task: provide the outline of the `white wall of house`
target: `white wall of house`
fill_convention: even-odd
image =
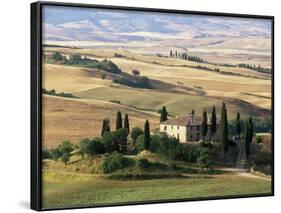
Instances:
[[[187,141],[186,134],[187,136],[186,128],[185,126],[181,126],[169,125],[160,124],[160,132],[166,132],[167,134],[168,135],[173,137],[178,138],[181,143],[185,143]]]

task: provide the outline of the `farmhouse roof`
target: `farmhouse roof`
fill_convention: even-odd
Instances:
[[[201,125],[202,119],[202,118],[191,113],[188,114],[188,115],[176,118],[173,118],[163,122],[161,122],[161,124],[166,125],[183,126],[196,126]]]

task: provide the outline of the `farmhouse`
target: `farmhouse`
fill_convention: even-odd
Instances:
[[[166,121],[160,123],[160,132],[164,132],[168,134],[170,136],[175,137],[182,143],[199,141],[202,137],[201,132],[201,128],[202,118],[191,113],[187,115],[182,117],[170,119]],[[210,129],[210,120],[208,117],[208,129]],[[216,138],[217,136],[217,132],[214,137]],[[217,131],[218,129],[218,124],[217,126]]]

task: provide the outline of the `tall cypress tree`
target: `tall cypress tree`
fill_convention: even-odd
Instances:
[[[207,113],[205,110],[203,113],[203,117],[201,125],[201,133],[204,141],[205,141],[208,129],[207,118]]]
[[[236,132],[238,136],[239,140],[240,139],[241,131],[241,123],[240,118],[240,114],[238,111],[236,118]]]
[[[122,129],[122,116],[120,111],[118,111],[116,117],[116,130],[120,129],[121,127]]]
[[[175,53],[175,57],[176,59],[178,55],[177,54],[177,50]]]
[[[171,49],[170,52],[170,58],[172,58],[173,54]]]
[[[225,156],[228,150],[228,127],[227,114],[227,110],[225,104],[225,103],[222,104],[221,115],[220,132],[220,138],[221,144],[224,160],[225,162]]]
[[[149,150],[150,144],[150,131],[149,122],[147,119],[144,126],[144,148],[145,150]]]
[[[102,127],[101,136],[103,136],[105,132],[110,132],[110,122],[108,118],[105,118],[103,121]]]
[[[165,106],[163,106],[161,110],[160,122],[162,122],[168,120],[168,114]]]
[[[106,121],[106,120],[104,118],[102,125],[101,135],[102,137],[105,131]]]
[[[245,126],[244,135],[244,146],[245,158],[247,166],[247,167],[249,166],[249,162],[250,148],[250,137],[249,126],[249,122],[247,122]]]
[[[129,119],[128,114],[125,114],[124,123],[124,129],[125,127],[128,131],[128,135],[130,131],[129,123]]]
[[[252,118],[250,116],[249,120],[249,124],[248,122],[249,126],[249,143],[251,143],[253,139],[254,133],[254,127]]]
[[[212,110],[211,125],[210,127],[211,133],[212,138],[215,134],[217,129],[217,125],[216,110],[214,105]]]

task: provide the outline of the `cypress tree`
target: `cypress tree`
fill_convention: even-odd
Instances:
[[[165,106],[163,106],[161,110],[160,122],[162,122],[168,120],[168,114]]]
[[[170,58],[172,58],[173,54],[171,49],[170,52]]]
[[[236,118],[236,132],[238,136],[239,140],[240,139],[241,131],[241,123],[240,118],[240,114],[238,111]]]
[[[247,166],[248,168],[249,163],[250,147],[250,140],[249,123],[246,123],[244,133],[244,141],[245,139],[244,146],[245,158]]]
[[[122,129],[122,116],[120,111],[118,111],[116,117],[116,130],[120,129],[121,127]]]
[[[192,116],[194,116],[195,112],[193,108],[192,112]]]
[[[226,108],[225,103],[222,104],[221,115],[220,132],[220,138],[221,144],[224,160],[225,162],[225,154],[227,153],[228,149],[228,125],[227,116],[227,112]]]
[[[150,144],[150,131],[149,122],[147,119],[144,126],[144,148],[145,150],[149,150]]]
[[[215,106],[213,106],[212,112],[211,123],[211,127],[210,127],[212,138],[215,134],[217,129],[217,124],[216,111]]]
[[[203,117],[201,125],[201,133],[204,140],[204,142],[207,134],[208,129],[207,118],[207,113],[205,110],[203,113]]]
[[[125,114],[124,123],[124,129],[125,127],[128,131],[128,135],[130,131],[129,122],[128,114]]]
[[[254,132],[254,127],[253,122],[251,116],[249,119],[249,143],[251,143],[253,139],[254,134],[253,130]]]
[[[102,127],[101,136],[103,136],[105,132],[110,132],[110,122],[108,118],[105,118],[103,121]]]
[[[105,131],[106,121],[106,120],[104,118],[102,125],[101,135],[102,137]]]
[[[175,54],[176,59],[178,55],[177,54],[177,50],[175,53]]]

